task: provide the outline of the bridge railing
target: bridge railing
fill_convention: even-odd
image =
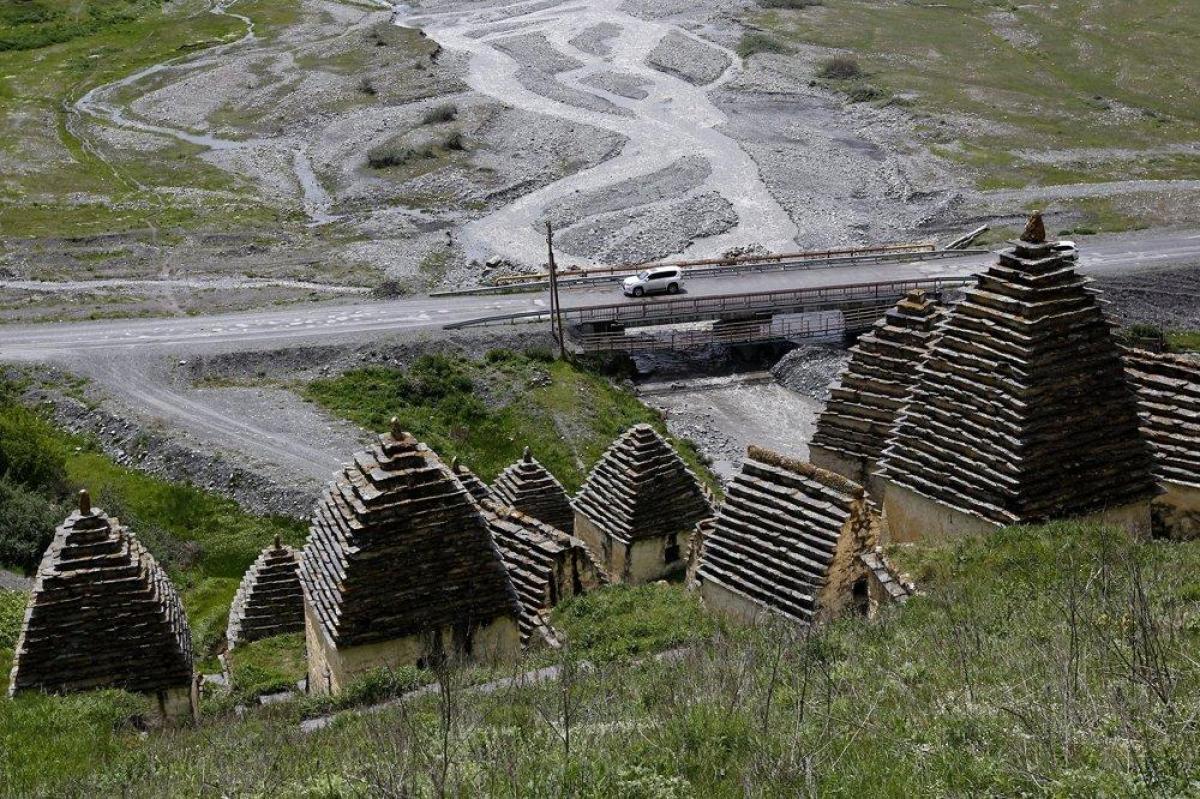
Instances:
[[[748,344],[809,338],[830,338],[869,329],[893,304],[887,303],[882,305],[855,309],[840,315],[824,314],[817,318],[782,319],[778,318],[727,323],[714,323],[710,328],[694,330],[661,329],[649,331],[580,334],[572,337],[573,344],[579,352],[648,351],[684,350],[717,344]]]
[[[633,301],[561,309],[563,320],[570,324],[594,324],[600,322],[641,325],[657,323],[678,322],[717,317],[737,313],[769,312],[780,313],[840,309],[863,303],[881,304],[880,299],[893,303],[910,290],[919,289],[936,292],[968,282],[964,277],[939,277],[745,293]]]

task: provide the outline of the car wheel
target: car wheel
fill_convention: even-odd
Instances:
[[[673,282],[668,285],[668,294],[675,294],[679,293],[679,285]]]
[[[634,297],[642,297],[644,294],[644,289],[640,286],[634,288],[632,293]]]

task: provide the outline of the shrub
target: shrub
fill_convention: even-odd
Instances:
[[[760,53],[790,53],[792,49],[769,34],[751,31],[744,34],[739,42],[737,49],[738,54],[743,58]]]
[[[403,165],[415,159],[417,154],[412,148],[404,146],[397,142],[389,142],[370,149],[367,154],[368,163],[371,168],[380,169]]]
[[[0,650],[15,648],[26,606],[27,595],[21,592],[0,590]]]
[[[369,96],[374,96],[378,93],[376,88],[370,78],[364,77],[359,81],[358,90],[362,93]]]
[[[847,94],[850,100],[855,103],[876,101],[882,99],[887,96],[886,93],[877,87],[865,84],[851,88]]]
[[[426,111],[423,117],[422,121],[424,125],[440,124],[452,121],[457,118],[458,110],[456,106],[452,104],[443,104],[432,108]]]
[[[32,490],[60,494],[66,489],[65,471],[66,452],[51,426],[29,410],[17,405],[0,406],[0,477]]]
[[[65,514],[65,508],[22,486],[0,478],[0,565],[14,566],[29,572],[35,568],[54,534],[54,530]]]
[[[816,72],[819,77],[831,80],[853,80],[863,77],[864,73],[857,60],[849,56],[837,56],[823,62]]]
[[[465,149],[465,143],[461,132],[456,131],[447,136],[443,143],[444,148],[451,151],[461,151]]]
[[[789,9],[803,9],[815,6],[823,5],[823,0],[758,0],[760,6],[764,8]]]

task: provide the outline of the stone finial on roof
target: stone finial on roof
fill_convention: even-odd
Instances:
[[[92,510],[90,494],[87,489],[81,489],[78,493],[78,505],[80,514],[84,516],[88,516],[92,514]]]
[[[1042,244],[1046,242],[1047,236],[1042,214],[1041,210],[1034,210],[1030,216],[1026,225],[1020,237],[1021,241],[1033,244]]]
[[[486,624],[503,616],[517,619],[518,601],[477,505],[438,455],[396,425],[371,448],[355,454],[354,461],[329,483],[316,507],[301,562],[300,577],[306,601],[329,641],[338,648],[390,641],[462,623]]]
[[[1139,432],[1138,408],[1124,372],[1121,356],[1097,295],[1067,257],[1047,257],[1043,247],[1017,245],[1004,250],[939,324],[935,340],[922,358],[917,377],[879,458],[880,474],[888,483],[884,507],[892,505],[892,484],[993,525],[1032,523],[1138,505],[1155,494],[1150,450]],[[1030,225],[1034,239],[1039,235],[1040,219],[1035,213]],[[895,518],[918,519],[899,508]],[[908,540],[891,527],[895,540]]]
[[[560,482],[541,464],[534,458],[529,448],[525,446],[522,459],[506,468],[492,484],[491,491],[498,501],[539,521],[563,531],[571,531],[573,527],[573,512],[569,497]]]
[[[455,477],[471,496],[478,502],[493,498],[493,494],[490,488],[456,457],[452,459],[451,470]]]
[[[193,665],[191,634],[178,595],[161,567],[135,536],[98,508],[91,507],[87,491],[82,491],[79,511],[71,514],[57,530],[38,569],[26,615],[15,650],[10,694],[25,690],[64,692],[110,687],[146,693],[191,688]]]
[[[404,430],[398,417],[393,416],[390,420],[389,428],[392,438],[398,441],[403,440],[407,434]]]

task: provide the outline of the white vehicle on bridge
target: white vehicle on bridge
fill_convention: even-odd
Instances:
[[[1074,241],[1066,240],[1061,240],[1054,244],[1052,248],[1055,253],[1065,256],[1070,259],[1077,259],[1077,248]]]
[[[626,296],[641,297],[648,294],[664,292],[670,294],[676,294],[680,292],[683,285],[681,268],[675,267],[657,267],[643,271],[637,275],[626,278],[623,282],[623,291]]]

